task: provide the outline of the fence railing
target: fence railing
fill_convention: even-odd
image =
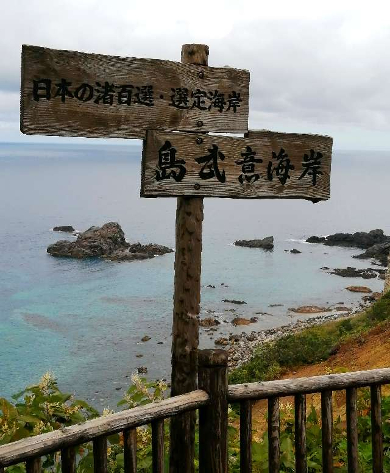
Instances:
[[[61,467],[63,473],[74,473],[76,469],[76,447],[86,442],[93,441],[94,473],[107,473],[107,436],[123,431],[124,441],[124,473],[137,473],[136,440],[136,427],[152,423],[153,473],[164,473],[164,419],[199,409],[199,473],[224,473],[228,472],[227,457],[228,403],[240,403],[240,473],[252,473],[252,405],[255,400],[268,399],[268,461],[270,473],[278,473],[280,466],[280,430],[279,397],[295,396],[295,460],[297,473],[307,472],[306,447],[306,393],[321,393],[322,443],[323,473],[333,472],[332,437],[332,391],[346,390],[348,473],[358,472],[357,388],[371,386],[371,408],[373,473],[383,473],[383,453],[381,407],[381,385],[390,383],[390,368],[321,376],[227,386],[227,353],[221,350],[204,350],[199,352],[199,390],[156,403],[138,407],[44,434],[14,442],[0,447],[0,473],[4,473],[4,468],[25,461],[27,473],[39,473],[41,469],[41,457],[54,452],[61,451]],[[191,473],[181,471],[179,466],[174,473]]]

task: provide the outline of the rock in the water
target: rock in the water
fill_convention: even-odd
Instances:
[[[229,340],[226,338],[222,337],[218,339],[216,339],[214,343],[217,345],[225,346],[229,344]]]
[[[326,238],[327,237],[310,236],[306,241],[306,242],[311,243],[321,243],[325,242]]]
[[[148,368],[144,366],[139,367],[137,368],[137,372],[140,374],[147,374],[148,370]]]
[[[225,299],[223,300],[222,301],[222,302],[234,304],[240,305],[247,304],[247,302],[238,300],[233,300]]]
[[[241,317],[237,317],[232,320],[232,324],[236,326],[244,325],[248,325],[252,323],[250,319],[245,318]]]
[[[202,327],[211,327],[215,326],[220,325],[220,322],[212,317],[207,317],[209,318],[202,319],[199,321],[199,325]]]
[[[294,248],[295,249],[290,250],[290,253],[295,254],[301,254],[302,252]]]
[[[374,258],[378,260],[383,266],[387,266],[388,257],[390,254],[390,241],[384,243],[376,244],[367,249],[365,252],[359,255],[355,255],[354,258],[365,259]]]
[[[370,288],[363,286],[350,286],[346,288],[346,289],[351,292],[366,293],[372,293],[372,291]]]
[[[313,236],[305,240],[310,243],[323,243],[329,246],[336,246],[355,247],[365,249],[370,247],[374,245],[383,243],[390,242],[390,237],[385,235],[382,229],[377,229],[369,232],[343,233],[338,233],[325,237],[321,237]]]
[[[268,236],[263,239],[245,240],[238,240],[234,242],[234,245],[239,246],[251,248],[261,248],[267,250],[272,250],[274,247],[274,240],[273,236]]]
[[[363,301],[368,302],[374,302],[378,300],[382,297],[382,294],[378,292],[374,292],[370,294],[362,297]]]
[[[141,338],[142,343],[143,342],[146,342],[150,340],[151,338],[150,336],[146,335],[145,336]]]
[[[357,269],[353,267],[348,267],[346,268],[335,268],[332,272],[331,270],[330,274],[334,274],[343,277],[360,277],[364,279],[370,279],[377,278],[379,273],[380,273],[380,270],[370,269],[372,268],[362,269]]]
[[[47,248],[47,252],[52,256],[78,258],[100,257],[115,261],[126,261],[146,259],[159,255],[172,252],[173,250],[164,246],[155,244],[141,245],[140,243],[130,244],[126,242],[124,232],[118,223],[111,222],[105,224],[101,227],[91,227],[86,231],[79,234],[76,241],[61,240],[51,245]]]
[[[287,309],[295,313],[304,314],[327,312],[331,311],[331,309],[323,307],[313,306],[300,306],[302,307],[295,308],[291,308]]]
[[[75,228],[74,230],[73,226],[55,226],[53,229],[53,231],[60,232],[72,233],[75,232]]]

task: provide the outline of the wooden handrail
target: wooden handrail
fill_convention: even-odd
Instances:
[[[5,445],[0,446],[0,468],[41,456],[53,452],[89,441],[101,436],[107,436],[131,428],[143,425],[148,423],[207,405],[209,401],[209,395],[204,391],[198,390],[187,394],[173,397],[160,402],[137,407],[91,420],[84,423],[28,438]]]
[[[340,390],[353,387],[361,387],[376,384],[386,384],[390,383],[390,367],[383,369],[378,369],[327,375],[262,382],[232,385],[228,386],[228,402],[234,402],[249,399],[253,400],[266,399],[271,397],[286,396],[319,392],[330,390]]]

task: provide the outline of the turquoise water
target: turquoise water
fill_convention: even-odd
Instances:
[[[56,225],[69,224],[80,230],[110,221],[119,221],[129,241],[154,242],[174,247],[175,199],[139,199],[141,146],[135,145],[40,145],[0,144],[0,396],[7,396],[37,380],[48,369],[59,378],[61,387],[89,400],[99,407],[109,405],[113,407],[128,383],[130,374],[139,366],[147,366],[150,378],[169,377],[174,255],[170,254],[147,261],[120,263],[101,261],[79,261],[56,259],[46,254],[46,246],[61,238],[74,238],[49,230]],[[341,302],[356,306],[362,297],[348,293],[344,287],[353,284],[369,285],[373,290],[382,290],[383,281],[339,278],[322,271],[320,267],[369,267],[369,261],[351,259],[359,251],[305,244],[303,240],[309,235],[382,228],[390,234],[389,210],[385,200],[390,169],[390,153],[335,152],[332,173],[332,198],[327,202],[314,205],[304,201],[254,201],[206,199],[205,206],[202,276],[202,313],[213,310],[222,322],[217,336],[241,330],[233,328],[230,322],[235,315],[252,316],[257,312],[267,312],[247,330],[261,329],[292,322],[288,307],[310,304],[326,305]],[[233,246],[232,241],[275,235],[275,250],[271,253]],[[248,302],[244,307],[221,303],[222,299],[239,299]],[[200,343],[205,347],[215,343],[203,332]],[[299,256],[283,251],[293,247],[303,252]],[[152,339],[144,344],[139,340],[148,334]],[[236,314],[226,311],[231,307],[236,309]],[[271,308],[270,303],[284,306]]]

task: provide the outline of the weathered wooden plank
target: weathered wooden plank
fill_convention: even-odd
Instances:
[[[280,467],[280,422],[279,401],[279,397],[272,397],[268,399],[268,455],[269,473],[279,473]]]
[[[295,402],[295,455],[296,473],[307,473],[306,444],[306,396],[303,394],[296,395],[294,400]]]
[[[164,419],[159,419],[159,420],[152,422],[152,469],[153,473],[164,473]]]
[[[142,165],[141,197],[176,196],[197,196],[243,198],[299,198],[315,201],[328,199],[330,195],[330,181],[332,146],[333,138],[317,135],[303,135],[265,131],[249,132],[246,138],[242,138],[184,133],[159,132],[150,130],[144,142]]]
[[[199,352],[199,387],[208,392],[210,397],[210,404],[199,410],[199,473],[226,473],[228,469],[228,457],[227,440],[228,418],[227,387],[228,386],[227,373],[228,354],[223,350],[203,350]],[[172,469],[172,473],[176,471]]]
[[[347,428],[347,441],[348,463],[348,473],[356,473],[358,470],[358,440],[357,417],[357,388],[348,388],[346,391],[346,406]]]
[[[240,403],[240,473],[252,473],[252,401],[246,400]]]
[[[137,433],[136,428],[130,428],[132,429],[127,429],[123,431],[124,439],[124,473],[137,473]]]
[[[321,407],[322,429],[322,462],[323,460],[322,471],[325,473],[333,473],[333,451],[332,449],[333,431],[332,398],[332,391],[324,391],[321,395]]]
[[[131,138],[144,138],[146,129],[183,130],[195,130],[221,132],[245,132],[248,128],[249,96],[249,71],[230,68],[217,68],[162,60],[130,58],[52,49],[24,45],[22,49],[21,106],[21,132],[28,134],[71,136]]]
[[[93,446],[94,468],[94,473],[107,473],[107,437],[98,437],[93,440]]]
[[[172,357],[171,392],[172,396],[192,391],[197,388],[197,353],[199,341],[199,329],[198,316],[200,309],[200,291],[203,209],[203,198],[195,198],[179,197],[177,201],[176,222],[176,240],[173,319],[172,336]],[[196,412],[189,412],[171,419],[170,442],[170,471],[174,472],[183,470],[189,473],[194,473],[195,439]],[[208,45],[196,44],[182,46],[182,62],[187,64],[195,62],[199,65],[207,66],[209,50]]]
[[[26,473],[41,473],[42,468],[41,465],[41,458],[39,457],[40,458],[35,458],[31,459],[26,462]]]
[[[89,441],[101,435],[109,435],[122,431],[127,428],[131,428],[149,423],[154,420],[171,416],[206,405],[209,401],[209,397],[206,392],[198,390],[191,393],[167,399],[161,402],[138,407],[88,421],[82,424],[67,427],[63,429],[20,440],[0,447],[0,466],[3,467],[18,463],[22,461]]]
[[[304,394],[329,390],[340,390],[352,387],[361,387],[379,383],[382,384],[390,383],[390,368],[370,370],[328,375],[298,378],[257,383],[238,384],[229,386],[228,391],[228,398],[229,402],[239,401],[245,399],[264,399],[273,396],[288,396],[298,394]]]
[[[372,438],[372,446],[373,468],[373,473],[383,473],[383,445],[382,426],[381,403],[381,385],[375,385],[371,387],[371,416]]]
[[[74,447],[69,447],[71,448],[62,449],[61,452],[61,472],[64,473],[75,473],[76,471],[76,452]]]

